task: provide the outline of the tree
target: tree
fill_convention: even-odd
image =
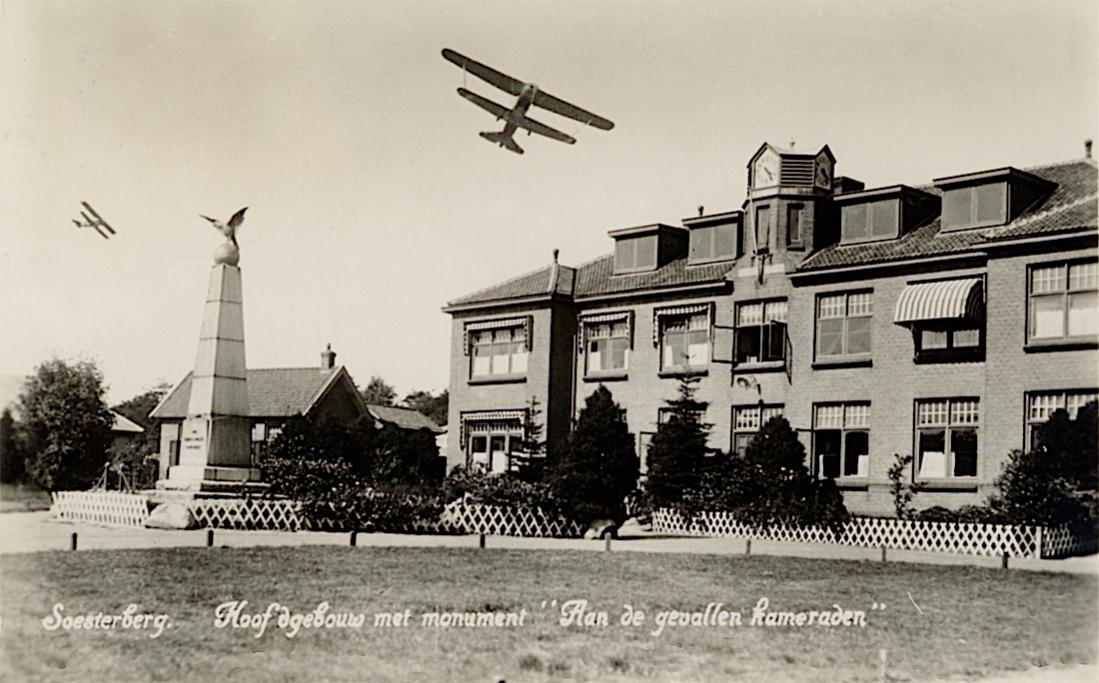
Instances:
[[[681,508],[689,514],[704,510],[731,512],[736,519],[764,528],[777,524],[819,525],[827,527],[840,534],[848,517],[841,493],[831,479],[818,480],[813,477],[805,465],[805,449],[784,417],[777,416],[770,419],[750,442],[743,456],[722,454],[709,460],[703,471],[697,495],[689,496]]]
[[[171,386],[162,382],[148,390],[114,406],[113,410],[136,423],[145,430],[142,434],[116,447],[112,446],[110,450],[111,461],[116,465],[123,465],[133,487],[139,489],[153,487],[157,476],[155,464],[149,462],[150,456],[158,453],[160,445],[159,433],[154,422],[148,416],[165,396]]]
[[[0,418],[0,480],[4,483],[11,483],[21,480],[24,475],[24,465],[23,460],[16,447],[14,435],[15,426],[12,414],[9,408],[4,408]]]
[[[104,398],[105,392],[102,374],[92,361],[81,361],[71,364],[57,358],[41,363],[28,379],[19,398],[19,426],[17,430],[17,447],[25,456],[27,471],[35,482],[48,491],[87,489],[98,479],[107,460],[113,419]]]
[[[413,391],[403,399],[403,405],[418,411],[432,419],[437,425],[444,426],[448,423],[449,391],[445,389],[436,396],[427,391]]]
[[[370,381],[366,387],[361,392],[364,401],[368,404],[374,405],[393,406],[397,395],[395,389],[378,376],[372,376]]]
[[[575,427],[553,465],[551,483],[556,495],[575,520],[586,524],[598,519],[610,519],[619,524],[625,520],[625,497],[636,488],[639,471],[639,459],[636,453],[634,438],[629,431],[621,409],[614,401],[610,391],[601,385],[586,400]]]
[[[368,449],[368,470],[367,480],[374,486],[389,486],[421,487],[441,482],[443,473],[437,465],[439,455],[434,433],[426,429],[414,430],[405,430],[391,424],[385,424],[375,433]]]
[[[701,474],[708,456],[716,452],[707,446],[707,438],[711,425],[702,422],[701,417],[709,404],[695,399],[699,376],[685,376],[680,381],[678,398],[666,401],[669,411],[667,419],[659,425],[648,447],[646,492],[653,508],[678,505],[699,488],[701,481]]]
[[[1099,449],[1096,436],[1099,431],[1099,404],[1092,402],[1079,409],[1075,419],[1071,419],[1063,409],[1056,410],[1047,422],[1036,430],[1033,447],[1029,452],[1013,451],[995,482],[998,492],[989,498],[989,506],[1007,523],[1050,526],[1073,524],[1093,532],[1099,517]]]
[[[805,465],[806,457],[804,446],[784,416],[771,417],[749,444],[744,455],[744,461],[749,475],[748,494],[741,511],[741,518],[763,527],[779,523],[828,526],[839,534],[848,517],[841,493],[832,479],[815,479]]]

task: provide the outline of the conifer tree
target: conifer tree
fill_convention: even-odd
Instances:
[[[556,495],[574,519],[585,524],[597,519],[609,519],[620,524],[625,518],[625,497],[635,489],[639,472],[639,459],[636,453],[633,435],[629,431],[621,408],[614,402],[611,392],[602,385],[587,399],[576,424],[553,466],[552,481]]]
[[[677,398],[666,401],[668,408],[667,418],[660,424],[649,445],[646,461],[647,467],[647,480],[646,489],[650,504],[655,508],[678,505],[698,491],[707,456],[715,451],[707,446],[707,439],[711,426],[701,420],[709,403],[695,399],[699,376],[684,376],[680,381]]]

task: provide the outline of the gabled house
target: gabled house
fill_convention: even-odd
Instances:
[[[896,454],[913,454],[915,461],[905,478],[926,484],[920,506],[982,503],[1010,450],[1030,447],[1032,430],[1058,408],[1074,410],[1099,396],[1096,368],[1099,355],[1098,172],[1088,143],[1085,158],[1024,169],[1006,167],[938,178],[929,183],[873,187],[836,173],[837,160],[827,145],[812,153],[764,144],[748,159],[746,197],[738,209],[687,217],[679,227],[660,223],[609,231],[614,250],[578,266],[551,265],[449,301],[443,310],[452,317],[448,464],[502,471],[512,469],[529,424],[528,401],[538,399],[549,449],[562,442],[589,393],[604,383],[624,410],[644,467],[646,448],[682,375],[699,377],[697,397],[706,403],[711,447],[741,452],[770,417],[783,414],[800,435],[812,473],[836,480],[852,512],[892,515],[888,473]]]
[[[352,424],[361,419],[371,419],[377,426],[387,422],[405,430],[429,430],[433,435],[443,430],[418,411],[403,408],[369,405],[364,402],[345,366],[335,364],[336,355],[329,346],[321,355],[321,365],[313,367],[247,369],[247,378],[253,466],[257,462],[269,442],[275,438],[289,419],[301,416],[323,416],[344,424]],[[161,480],[167,476],[168,467],[178,464],[181,428],[188,409],[192,374],[188,373],[165,397],[149,416],[156,421],[160,431],[159,470]]]

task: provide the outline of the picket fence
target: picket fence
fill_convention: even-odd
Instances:
[[[574,521],[548,514],[537,508],[516,509],[470,502],[465,500],[455,500],[445,506],[437,519],[414,521],[377,530],[398,533],[477,534],[540,537],[581,537],[586,529]],[[295,531],[336,531],[336,525],[328,520],[310,520],[303,515],[297,502],[284,499],[240,498],[212,498],[189,501],[187,505],[198,526],[204,528]],[[93,491],[53,493],[54,512],[58,519],[65,521],[77,521],[110,526],[142,527],[150,514],[147,499],[141,495]]]
[[[689,519],[677,510],[659,509],[653,512],[652,525],[654,532],[694,536],[734,537],[800,543],[826,543],[862,547],[898,549],[990,556],[1004,556],[1030,558],[1054,558],[1096,552],[1095,536],[1081,538],[1073,534],[1067,526],[1052,528],[995,524],[923,521],[857,517],[851,518],[840,535],[824,527],[781,524],[760,528],[735,519],[728,512],[702,512]]]

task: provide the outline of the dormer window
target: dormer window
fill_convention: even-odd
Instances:
[[[840,205],[842,243],[847,244],[896,238],[925,222],[939,211],[939,199],[933,195],[902,185],[888,187],[837,195],[834,200]]]
[[[942,191],[941,230],[946,231],[996,226],[1008,224],[1030,207],[1051,193],[1056,185],[1040,177],[1012,168],[1004,168],[995,170],[937,179],[934,185]]]
[[[1001,225],[1006,222],[1007,210],[1007,182],[994,182],[947,190],[943,192],[942,207],[942,228],[946,230],[997,225]]]
[[[657,235],[650,235],[617,239],[615,247],[615,272],[650,270],[656,268],[657,252]]]
[[[898,236],[899,218],[899,199],[888,199],[872,202],[843,206],[841,215],[842,242],[849,242],[892,238]]]
[[[660,223],[630,228],[609,231],[609,235],[615,239],[614,271],[615,275],[650,271],[662,267],[672,260],[684,257],[687,250],[687,230]]]
[[[690,233],[689,239],[688,264],[705,263],[736,259],[739,255],[739,245],[741,230],[742,213],[737,211],[727,213],[684,219],[683,223]]]

